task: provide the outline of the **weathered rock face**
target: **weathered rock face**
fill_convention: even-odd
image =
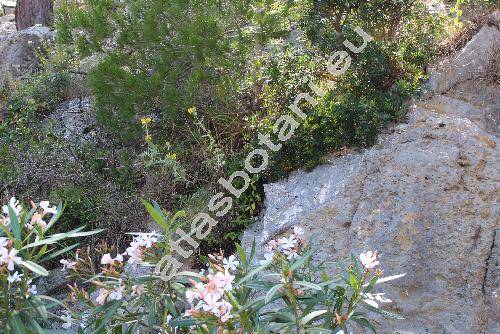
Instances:
[[[1,16],[0,19],[0,35],[3,35],[12,33],[16,31],[15,22],[14,23],[15,18],[14,14],[7,14],[9,15]]]
[[[397,333],[414,334],[497,333],[500,313],[498,292],[499,218],[500,154],[498,148],[498,124],[500,105],[498,84],[491,80],[495,59],[490,52],[500,48],[500,34],[496,26],[487,26],[482,29],[472,41],[439,72],[433,74],[428,99],[419,102],[410,109],[408,122],[395,127],[390,134],[384,135],[377,146],[362,152],[351,152],[339,158],[331,158],[329,163],[309,173],[298,171],[287,180],[265,186],[266,210],[261,218],[243,237],[247,248],[255,237],[261,253],[264,243],[295,225],[303,226],[309,235],[315,235],[320,251],[319,258],[332,260],[365,250],[378,250],[385,275],[407,272],[407,276],[382,288],[395,302],[387,308],[404,315],[405,321],[381,321],[381,333]]]
[[[42,41],[47,40],[53,40],[54,36],[54,32],[47,27],[36,26],[22,31],[18,31],[7,34],[0,34],[0,86],[9,75],[14,79],[18,79],[26,75],[35,69],[38,64],[38,60],[36,54],[36,49],[42,45]]]
[[[88,98],[74,99],[66,102],[60,105],[48,118],[48,124],[56,134],[62,138],[70,144],[79,145],[86,143],[92,143],[97,141],[98,133],[96,125],[96,120],[95,111],[92,105],[92,98],[86,97]]]

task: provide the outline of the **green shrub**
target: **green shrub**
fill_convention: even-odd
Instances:
[[[69,230],[85,225],[94,229],[102,219],[102,215],[99,209],[101,206],[100,199],[96,197],[92,190],[86,189],[82,187],[73,185],[69,185],[65,187],[51,192],[50,197],[53,201],[64,201],[65,205],[65,214],[60,218],[57,226],[55,227],[58,232],[61,232]]]
[[[335,79],[332,87],[316,108],[304,108],[308,115],[294,135],[271,160],[271,166],[262,177],[252,180],[252,190],[237,201],[233,211],[213,234],[209,249],[216,248],[228,239],[234,239],[259,211],[263,196],[262,184],[287,175],[296,168],[311,168],[322,162],[323,155],[347,146],[365,147],[374,144],[381,129],[390,122],[402,119],[405,113],[404,101],[419,94],[426,66],[433,57],[442,28],[443,18],[429,13],[418,0],[350,0],[250,1],[118,0],[63,0],[57,15],[58,41],[61,48],[67,48],[82,56],[98,54],[100,60],[89,75],[89,84],[96,97],[99,122],[110,130],[132,154],[142,149],[139,161],[132,159],[112,172],[117,183],[124,187],[136,176],[159,197],[165,194],[178,200],[154,198],[168,203],[169,210],[185,200],[196,198],[193,194],[216,190],[217,179],[240,169],[247,152],[256,147],[256,132],[271,133],[274,121],[283,114],[299,92],[310,92],[309,86],[301,80],[306,77],[325,89],[331,77],[325,70],[325,60],[336,51],[344,49],[344,39],[359,43],[359,37],[352,29],[358,25],[374,38],[361,53],[353,56],[351,69],[343,76]],[[172,170],[182,171],[182,181],[173,180],[168,188],[157,179],[171,180]],[[140,118],[154,120],[147,130],[145,144],[143,139]],[[291,29],[300,36],[298,40],[289,37]],[[137,192],[141,181],[129,189]],[[124,166],[139,166],[138,171]],[[175,153],[176,159],[167,158]]]

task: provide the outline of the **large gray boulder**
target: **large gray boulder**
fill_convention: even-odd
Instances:
[[[96,118],[95,111],[93,107],[93,100],[89,97],[78,98],[67,101],[58,106],[58,108],[48,116],[47,125],[51,127],[52,131],[61,138],[65,140],[67,143],[78,146],[87,143],[95,143],[97,140],[100,133],[96,125]]]
[[[477,35],[461,50],[451,57],[443,60],[438,66],[439,70],[432,73],[429,80],[428,85],[431,91],[441,94],[446,93],[458,83],[479,78],[492,64],[498,60],[500,45],[500,32],[497,26],[493,24],[490,26],[487,25],[481,28]],[[498,15],[492,14],[490,20],[496,20]]]
[[[3,35],[10,34],[16,31],[15,22],[15,18],[14,14],[9,14],[4,16],[0,16],[0,35]]]
[[[499,87],[490,77],[492,58],[483,48],[498,49],[499,33],[496,26],[484,27],[460,53],[448,60],[447,64],[457,61],[456,66],[445,66],[433,74],[429,98],[418,102],[410,109],[407,123],[396,126],[373,148],[361,152],[352,151],[340,157],[331,157],[328,163],[308,173],[299,170],[286,180],[265,186],[265,211],[257,223],[245,233],[243,243],[248,248],[255,237],[259,254],[264,253],[263,244],[297,224],[304,227],[308,235],[317,235],[315,244],[321,248],[317,260],[333,260],[366,250],[378,250],[386,276],[406,272],[407,276],[382,288],[395,302],[387,308],[403,315],[406,321],[380,321],[381,333],[422,334],[426,333],[447,334],[498,333],[500,316],[498,288],[499,220],[500,153],[498,136]],[[472,47],[477,58],[469,55]]]
[[[17,31],[6,34],[0,34],[0,86],[9,76],[13,79],[21,79],[36,69],[39,63],[36,51],[42,45],[43,41],[53,41],[55,33],[47,27],[36,26],[22,31]]]

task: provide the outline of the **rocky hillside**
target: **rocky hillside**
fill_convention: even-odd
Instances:
[[[394,300],[391,309],[405,316],[405,321],[381,322],[382,333],[497,333],[500,310],[498,293],[499,217],[500,158],[498,137],[500,112],[498,54],[500,47],[499,16],[498,11],[464,48],[440,63],[430,77],[428,94],[410,109],[407,122],[396,126],[382,138],[377,146],[362,152],[351,151],[339,157],[330,157],[329,163],[310,172],[296,172],[287,180],[265,186],[266,209],[259,222],[245,234],[244,241],[249,247],[254,237],[262,253],[264,243],[295,225],[303,226],[323,253],[317,260],[329,260],[370,249],[379,251],[386,275],[407,273],[406,277],[386,291],[388,297]]]

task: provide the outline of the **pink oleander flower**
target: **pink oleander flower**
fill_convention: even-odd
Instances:
[[[142,295],[144,293],[145,289],[144,285],[140,284],[138,285],[133,285],[132,287],[132,291],[131,296],[133,296],[133,297]]]
[[[230,291],[233,289],[232,284],[235,278],[235,276],[231,275],[226,269],[224,273],[221,272],[217,272],[213,277],[214,282],[218,288],[222,288],[225,291]]]
[[[232,305],[228,302],[224,300],[220,302],[218,306],[218,314],[222,323],[224,323],[226,322],[233,317],[230,312],[231,312],[232,308]]]
[[[71,270],[75,270],[79,260],[78,255],[78,253],[77,252],[75,261],[70,260],[62,259],[58,262],[63,265],[62,271],[67,270],[65,269]]]
[[[7,248],[3,247],[0,250],[1,255],[0,258],[0,264],[7,264],[7,268],[9,271],[13,271],[15,266],[15,264],[20,264],[23,258],[16,256],[18,253],[18,249],[12,248],[9,252]]]
[[[29,230],[32,230],[36,224],[37,225],[40,226],[40,227],[43,231],[46,227],[47,226],[47,222],[44,220],[43,219],[43,215],[39,213],[35,213],[32,217],[30,223],[27,223],[26,225]]]
[[[359,258],[361,262],[366,269],[371,269],[375,267],[381,263],[378,261],[377,260],[377,252],[368,251],[368,252],[360,254]]]
[[[112,258],[110,254],[108,252],[106,255],[105,253],[101,259],[101,264],[106,265],[112,265],[119,264],[123,263],[123,256],[120,254],[117,255],[116,258]]]
[[[130,255],[129,256],[128,262],[131,264],[137,264],[142,263],[143,259],[143,252],[139,243],[133,241],[130,245],[131,246],[126,249],[126,254]]]
[[[48,213],[53,214],[57,214],[57,207],[49,207],[50,204],[49,201],[41,201],[39,205],[42,210],[43,210],[42,215],[42,216],[48,214]]]
[[[97,298],[96,297],[96,302],[100,305],[104,305],[106,302],[109,295],[111,291],[110,291],[106,289],[102,288],[99,290],[99,294]]]

